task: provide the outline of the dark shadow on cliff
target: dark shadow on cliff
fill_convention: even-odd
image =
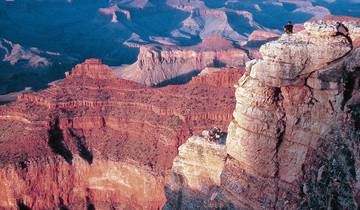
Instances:
[[[59,209],[60,210],[70,210],[64,203],[64,201],[60,196],[59,201],[59,207],[58,205]]]
[[[87,145],[86,144],[86,140],[84,136],[80,137],[75,134],[73,130],[69,129],[69,132],[71,136],[72,136],[76,143],[76,144],[80,157],[87,161],[90,165],[91,164],[93,163],[93,155],[91,151],[89,150]]]
[[[31,208],[25,205],[23,201],[21,200],[17,200],[17,206],[19,210],[31,210]]]
[[[354,132],[355,134],[360,133],[360,104],[356,104],[354,105],[350,105],[349,108],[352,118],[354,122],[355,130]],[[359,139],[360,139],[360,135],[357,135]],[[360,144],[360,141],[359,142]]]
[[[0,106],[3,105],[13,102],[11,101],[0,101]]]
[[[95,206],[94,205],[91,201],[89,197],[86,197],[86,200],[87,210],[96,210]]]
[[[330,132],[328,136],[320,141],[321,143],[316,151],[316,155],[312,161],[313,165],[303,170],[307,171],[304,177],[305,178],[301,197],[300,209],[357,209],[355,189],[354,188],[354,183],[356,183],[356,164],[354,150],[355,152],[359,139],[356,130],[348,130],[346,136],[343,136],[341,129],[337,128]]]
[[[153,86],[156,87],[163,87],[169,85],[175,85],[184,84],[188,82],[192,79],[192,77],[196,76],[201,72],[197,70],[194,70],[188,73],[184,74],[183,74],[165,81],[159,83],[159,84]]]
[[[22,160],[18,162],[18,164],[22,170],[26,170],[28,167],[28,161],[26,160]]]
[[[211,67],[220,68],[226,67],[226,63],[225,63],[220,60],[216,58],[213,60],[213,63]]]
[[[55,154],[57,154],[63,157],[67,163],[72,164],[73,156],[71,152],[66,144],[64,140],[63,132],[60,128],[59,125],[59,121],[60,120],[56,119],[51,126],[51,127],[48,131],[49,141],[48,139],[48,144],[49,146]]]
[[[357,67],[354,72],[345,72],[343,76],[344,85],[343,89],[343,99],[341,103],[341,109],[344,110],[344,108],[347,102],[352,98],[352,94],[355,88],[356,83],[356,79],[359,78],[360,78],[360,67]]]

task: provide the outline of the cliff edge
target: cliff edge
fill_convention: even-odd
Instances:
[[[263,59],[248,62],[246,72],[236,86],[236,107],[233,114],[234,120],[229,124],[226,142],[226,159],[218,158],[225,165],[217,164],[222,171],[220,177],[220,184],[214,182],[210,190],[202,191],[194,187],[192,181],[198,179],[183,172],[189,168],[188,161],[184,161],[182,172],[179,172],[178,162],[174,163],[172,175],[183,181],[180,187],[172,188],[173,183],[168,181],[167,196],[168,200],[167,207],[176,206],[181,209],[196,209],[200,207],[204,209],[224,208],[233,209],[358,209],[360,201],[360,141],[359,137],[360,85],[360,49],[358,45],[360,22],[346,22],[354,45],[353,47],[344,36],[335,36],[335,22],[327,21],[306,22],[304,31],[291,35],[283,35],[280,39],[263,45],[260,50]],[[206,154],[207,147],[203,146],[196,151]],[[209,175],[203,172],[200,176],[202,180],[207,180]],[[203,163],[202,159],[193,159],[194,165]],[[185,146],[179,148],[179,155],[186,151]],[[211,172],[214,166],[202,166],[202,168],[208,167]]]

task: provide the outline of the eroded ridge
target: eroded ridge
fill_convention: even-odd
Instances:
[[[73,209],[84,209],[90,204],[97,209],[157,209],[162,207],[166,200],[164,190],[164,177],[166,170],[170,169],[178,148],[189,136],[201,132],[205,127],[218,126],[225,130],[232,117],[235,101],[233,94],[234,88],[230,83],[235,83],[243,73],[242,69],[226,69],[220,74],[216,72],[200,76],[187,84],[160,88],[149,88],[134,82],[116,78],[110,68],[96,59],[90,59],[74,67],[62,81],[55,82],[53,86],[39,92],[23,94],[14,102],[0,107],[0,189],[0,208],[17,208],[20,204],[34,209],[68,208]]]
[[[360,73],[359,22],[346,22],[354,45],[353,48],[344,36],[335,36],[335,21],[307,22],[303,31],[290,35],[283,35],[280,39],[263,45],[260,50],[263,59],[250,61],[247,65],[247,70],[236,86],[236,107],[233,114],[234,120],[229,124],[226,142],[226,158],[214,158],[224,164],[209,165],[207,171],[221,170],[220,183],[212,182],[211,188],[207,187],[199,189],[197,184],[199,179],[203,181],[211,180],[212,175],[204,173],[189,176],[186,172],[196,165],[200,165],[206,157],[200,157],[191,161],[186,159],[186,153],[194,153],[185,147],[179,147],[179,155],[176,160],[184,159],[182,168],[179,169],[179,161],[174,162],[173,173],[181,183],[168,182],[168,206],[180,206],[187,209],[207,208],[250,209],[358,209],[360,200],[359,117]],[[206,155],[213,149],[196,146],[197,152]],[[195,140],[191,138],[187,144],[191,144]]]

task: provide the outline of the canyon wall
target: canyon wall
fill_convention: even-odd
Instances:
[[[39,92],[20,94],[15,102],[0,107],[0,208],[5,209],[85,209],[217,209],[358,209],[360,200],[360,148],[359,144],[360,88],[360,29],[359,22],[347,22],[352,40],[352,45],[345,36],[333,36],[336,30],[334,22],[306,22],[304,31],[291,35],[284,35],[277,40],[266,44],[260,48],[261,59],[248,62],[246,72],[238,68],[205,68],[203,72],[184,85],[173,85],[160,88],[150,88],[134,82],[117,78],[111,69],[96,59],[90,59],[76,66],[66,74],[66,78]],[[228,132],[226,141],[212,142],[202,136],[196,136],[203,130],[216,126]],[[171,54],[168,60],[160,60],[146,65],[165,66],[174,61]],[[181,51],[180,55],[190,59],[179,62],[195,64],[200,57],[195,59],[195,63]],[[239,52],[234,52],[241,62],[245,61]],[[232,84],[237,81],[236,91]]]
[[[182,83],[189,80],[206,67],[235,67],[244,66],[245,62],[249,60],[247,53],[244,50],[236,48],[229,41],[216,37],[212,37],[195,46],[187,47],[157,46],[141,46],[137,61],[133,64],[128,66],[117,68],[117,75],[122,78],[138,82],[139,83],[151,86],[161,85],[175,83]]]
[[[162,205],[165,201],[163,185],[163,180],[150,172],[148,168],[136,165],[133,163],[120,162],[112,160],[102,160],[97,158],[90,164],[77,155],[74,155],[72,160],[73,164],[69,164],[59,158],[54,157],[43,158],[40,160],[22,160],[17,164],[9,165],[2,168],[0,173],[1,185],[0,183],[1,190],[0,194],[1,200],[0,205],[2,209],[25,209],[25,207],[33,209],[51,209],[55,208],[66,209],[88,209],[92,207],[96,207],[96,209],[155,209]]]
[[[210,73],[193,80],[189,84],[159,88],[150,88],[134,82],[116,78],[110,68],[96,59],[90,59],[77,65],[67,74],[65,79],[57,82],[47,89],[37,92],[20,94],[15,102],[0,107],[0,190],[0,209],[30,208],[35,209],[94,209],[158,209],[163,207],[166,201],[165,192],[165,175],[170,168],[177,153],[177,149],[186,139],[208,127],[217,126],[226,130],[228,124],[231,120],[235,102],[233,85],[228,84],[213,86],[210,81],[236,81],[245,72],[241,69],[220,70],[222,74]]]
[[[247,65],[247,70],[236,86],[236,107],[233,114],[234,120],[229,124],[226,142],[227,158],[220,157],[216,159],[224,164],[205,164],[202,157],[187,159],[187,154],[198,153],[207,154],[209,149],[205,146],[193,147],[194,151],[188,151],[186,145],[179,148],[179,158],[186,157],[181,168],[177,161],[173,165],[173,173],[168,177],[177,177],[181,182],[173,183],[172,178],[167,183],[167,206],[176,206],[180,209],[196,209],[200,206],[204,209],[224,208],[233,209],[358,209],[360,202],[359,174],[360,170],[359,122],[360,68],[360,49],[357,40],[360,26],[358,22],[348,23],[354,46],[343,36],[333,36],[336,31],[334,22],[318,22],[305,23],[305,30],[292,35],[283,35],[279,40],[265,44],[260,50],[263,59],[251,61]],[[213,182],[211,188],[204,192],[195,187],[198,179],[205,180],[210,179],[212,175],[205,173],[197,175],[185,173],[198,165],[202,165],[202,170],[214,171],[214,167],[221,171],[220,183]],[[191,140],[184,145],[191,144]]]

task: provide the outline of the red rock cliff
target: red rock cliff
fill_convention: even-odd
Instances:
[[[233,95],[234,87],[227,84],[215,86],[211,84],[211,75],[207,75],[209,83],[193,81],[185,85],[156,88],[149,88],[131,81],[117,79],[109,68],[96,59],[90,59],[72,69],[66,78],[47,89],[40,92],[20,95],[16,102],[0,107],[0,208],[9,209],[24,207],[35,209],[48,209],[59,208],[82,209],[93,206],[97,209],[157,209],[162,207],[166,201],[164,190],[164,174],[170,169],[178,147],[189,137],[208,127],[217,126],[225,129],[232,118],[231,112],[234,108],[235,99]],[[233,69],[213,76],[219,80],[229,74],[238,79],[243,72],[239,69]]]

